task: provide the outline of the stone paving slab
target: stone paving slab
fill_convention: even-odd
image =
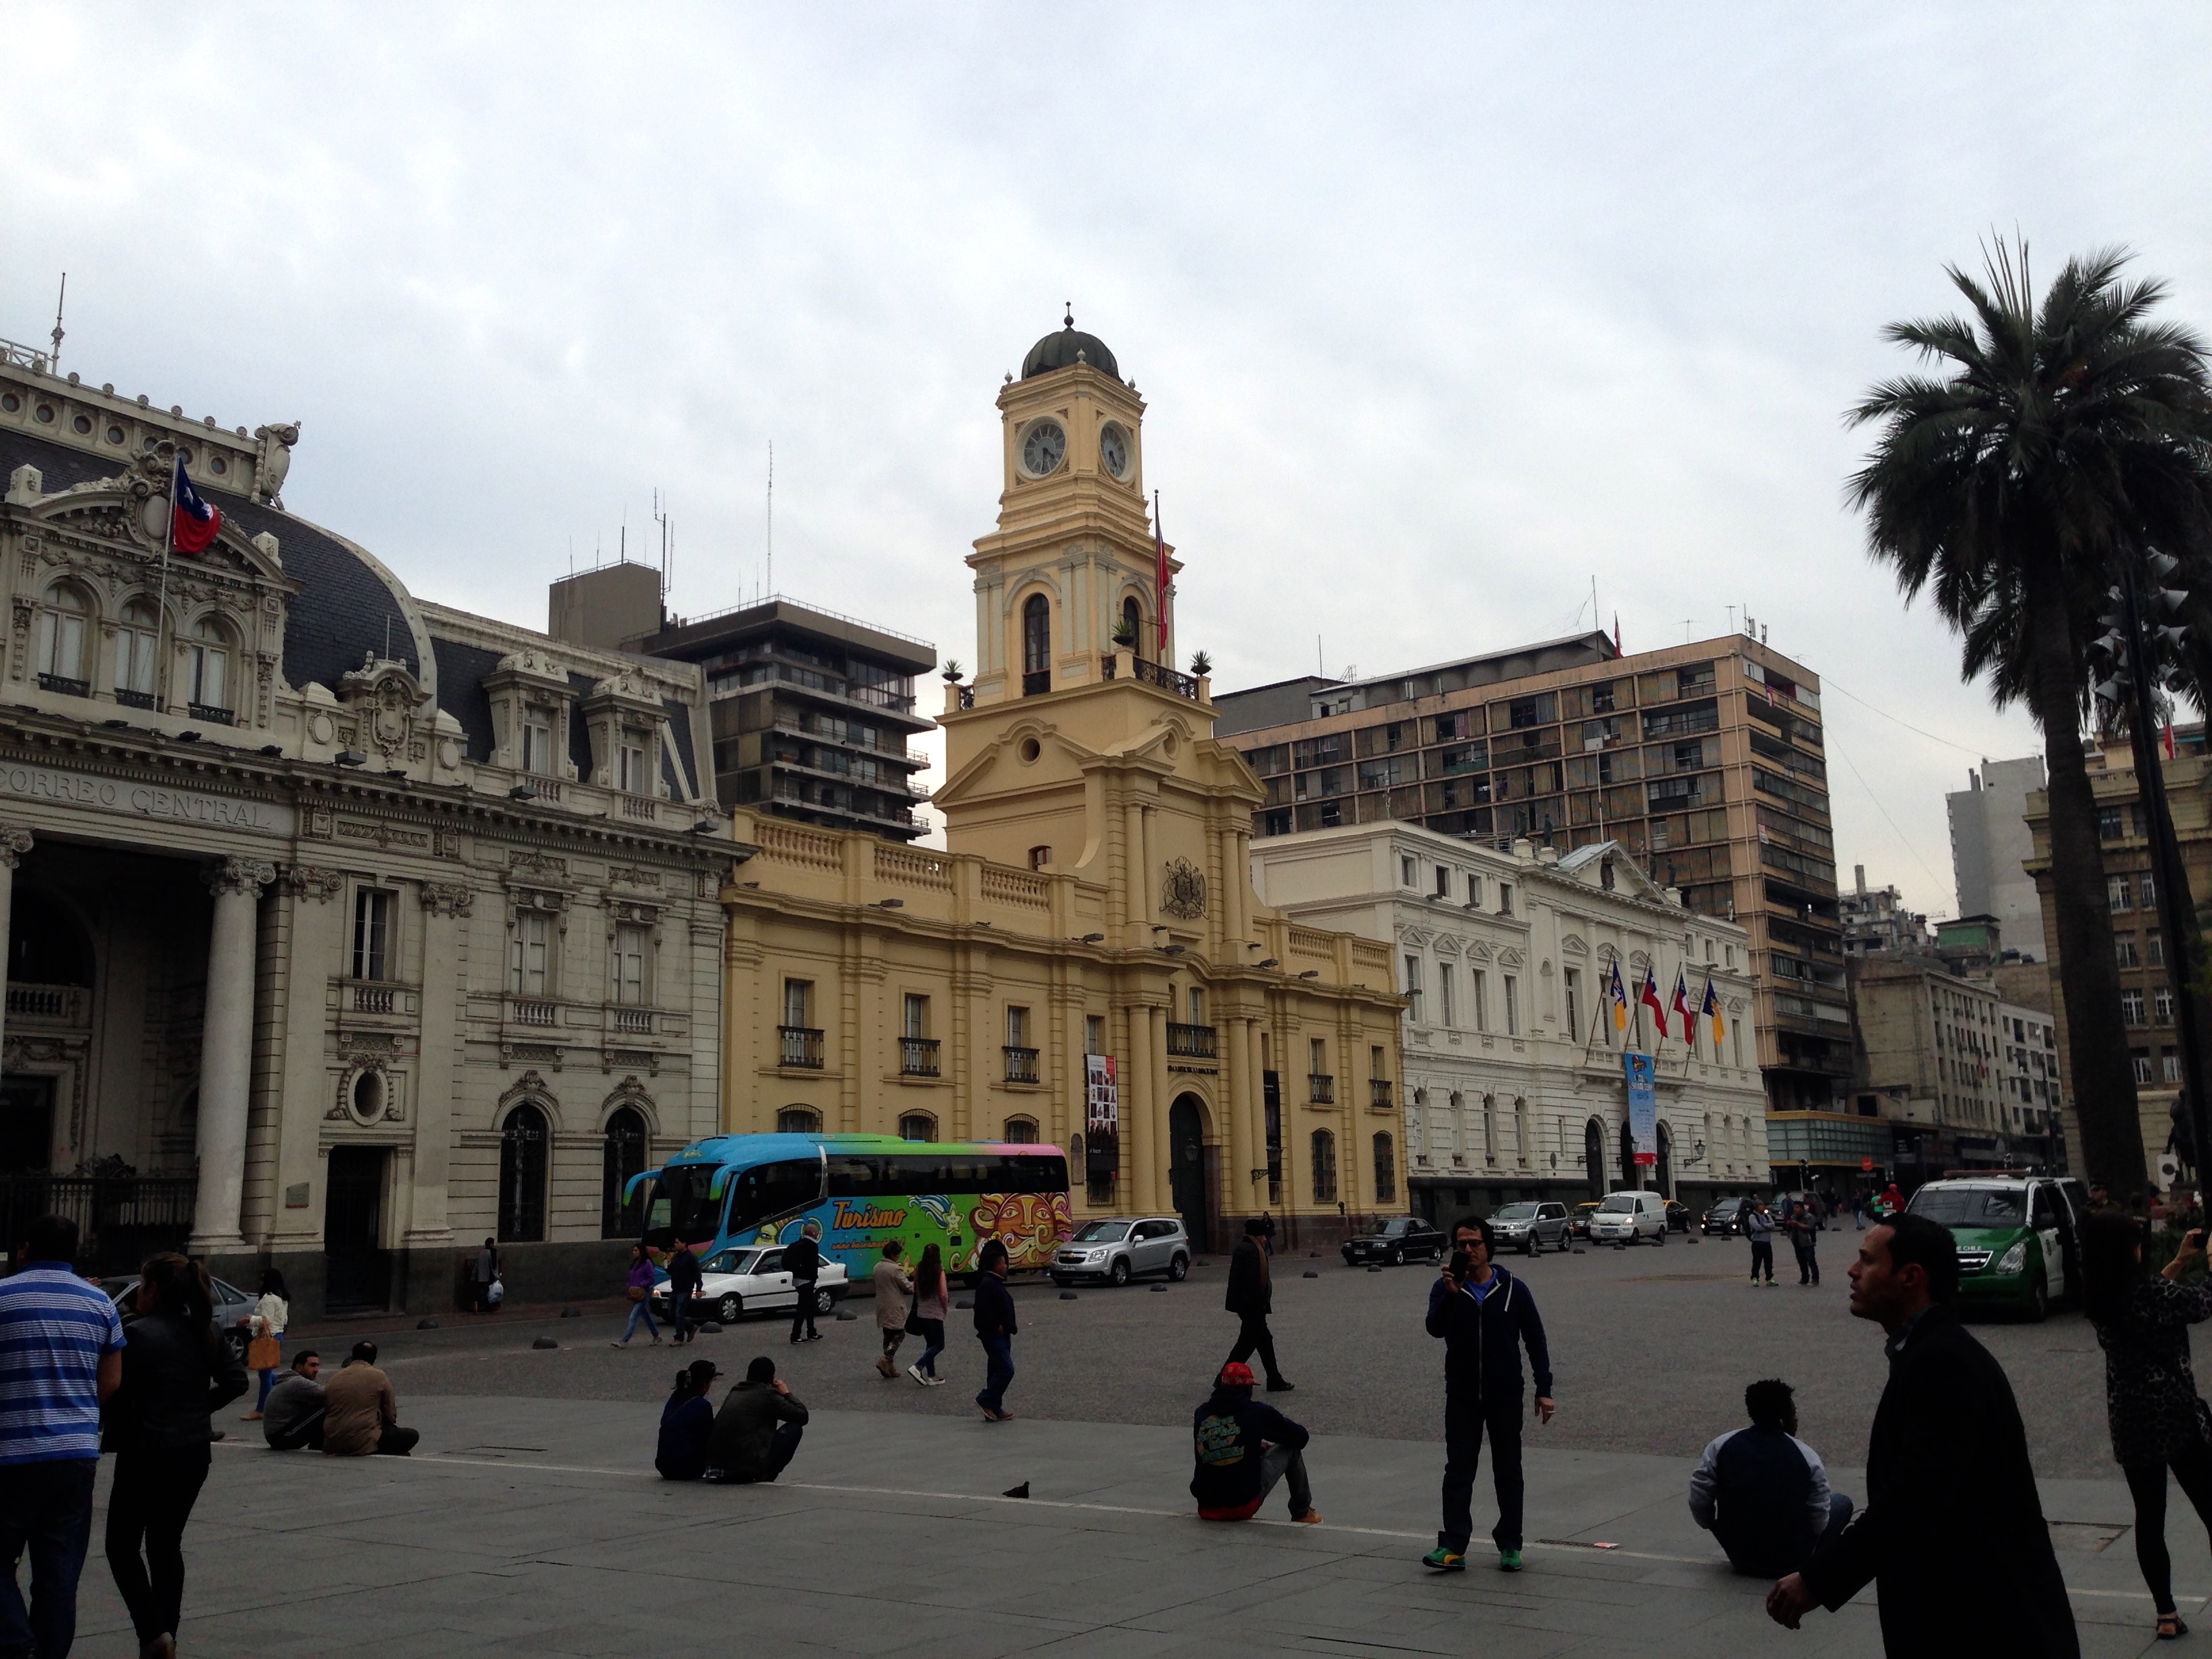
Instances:
[[[1346,1655],[1484,1654],[1486,1659],[1618,1658],[1624,1635],[1647,1649],[1869,1659],[1881,1651],[1871,1594],[1792,1636],[1764,1618],[1764,1583],[1736,1578],[1686,1515],[1683,1459],[1533,1445],[1528,1454],[1529,1571],[1502,1576],[1484,1551],[1463,1576],[1428,1575],[1416,1559],[1432,1542],[1441,1448],[1404,1441],[1318,1435],[1307,1455],[1323,1527],[1291,1525],[1279,1495],[1258,1523],[1210,1526],[1190,1516],[1187,1436],[1159,1427],[819,1411],[783,1483],[734,1488],[663,1483],[649,1468],[658,1411],[602,1401],[453,1396],[410,1401],[404,1414],[426,1437],[412,1459],[343,1461],[226,1442],[189,1531],[185,1652],[298,1656],[358,1647],[383,1659],[466,1655],[865,1655],[875,1659],[1107,1655],[1132,1659],[1253,1650]],[[2087,1655],[2100,1659],[2150,1649],[2149,1604],[2136,1574],[2120,1482],[2045,1481]],[[84,1583],[79,1653],[95,1656],[135,1652],[95,1535]],[[2185,1611],[2197,1620],[2212,1580],[2190,1523],[2178,1516],[2172,1531]],[[1477,1494],[1478,1528],[1490,1521],[1486,1476]],[[1858,1471],[1840,1469],[1838,1485],[1860,1491]],[[998,1495],[1026,1480],[1028,1501]]]

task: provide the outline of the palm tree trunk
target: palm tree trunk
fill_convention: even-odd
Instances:
[[[2080,1135],[2079,1159],[2089,1176],[2121,1195],[2144,1190],[2145,1176],[2142,1135],[2124,1024],[2094,799],[2080,738],[2079,666],[2053,549],[2022,560],[2023,596],[2033,639],[2034,710],[2045,741],[2051,878],[2057,936],[2055,944],[2066,1026],[2071,1091]]]

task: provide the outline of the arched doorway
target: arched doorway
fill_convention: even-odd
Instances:
[[[502,1242],[541,1242],[545,1232],[549,1130],[545,1115],[537,1106],[527,1103],[516,1105],[506,1118],[501,1134],[497,1237]]]
[[[1633,1132],[1625,1118],[1619,1128],[1620,1184],[1618,1190],[1633,1190],[1638,1188],[1634,1157],[1635,1150]]]
[[[635,1237],[642,1227],[642,1188],[637,1200],[624,1200],[629,1182],[645,1170],[648,1148],[647,1129],[643,1115],[635,1107],[618,1107],[611,1115],[605,1128],[603,1147],[602,1237]]]
[[[1195,1097],[1186,1093],[1175,1100],[1169,1115],[1170,1201],[1192,1240],[1201,1249],[1212,1249],[1206,1147],[1205,1143],[1203,1106]]]
[[[1584,1163],[1589,1198],[1595,1200],[1601,1199],[1606,1190],[1605,1181],[1606,1158],[1604,1133],[1598,1121],[1594,1118],[1586,1123]]]
[[[1668,1127],[1664,1122],[1656,1126],[1656,1185],[1661,1193],[1669,1199],[1674,1197],[1672,1163],[1672,1136]]]

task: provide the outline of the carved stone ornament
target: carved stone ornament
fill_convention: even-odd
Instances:
[[[339,871],[320,866],[296,866],[286,872],[285,884],[295,896],[321,903],[327,902],[339,893],[343,885],[343,876]]]
[[[422,902],[433,915],[443,917],[467,917],[472,914],[473,890],[465,884],[425,883],[422,889]]]
[[[20,828],[0,828],[0,867],[12,871],[19,866],[22,856],[29,851],[33,842],[33,831]]]
[[[211,892],[219,897],[229,895],[258,896],[260,889],[276,878],[276,867],[269,861],[240,857],[229,857],[207,868],[202,874]]]
[[[1165,915],[1182,920],[1195,920],[1206,915],[1207,886],[1204,875],[1186,859],[1177,859],[1167,865],[1162,890],[1161,908]]]

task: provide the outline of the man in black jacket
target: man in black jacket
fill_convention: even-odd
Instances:
[[[803,1224],[800,1237],[784,1249],[783,1269],[792,1275],[796,1297],[790,1340],[793,1346],[802,1340],[820,1340],[820,1334],[815,1328],[817,1286],[822,1258],[818,1243],[819,1224],[811,1219]]]
[[[704,1275],[696,1250],[680,1240],[675,1240],[666,1263],[671,1323],[673,1328],[672,1340],[679,1345],[692,1340],[692,1328],[686,1315],[690,1303],[699,1294]]]
[[[1018,1330],[1015,1307],[1006,1285],[1008,1255],[1005,1246],[995,1238],[987,1241],[980,1252],[981,1273],[975,1283],[973,1304],[973,1322],[976,1335],[985,1349],[987,1359],[986,1384],[975,1399],[988,1421],[1010,1421],[1012,1414],[1004,1410],[1004,1395],[1014,1375],[1011,1343]]]
[[[1263,1247],[1267,1223],[1255,1218],[1244,1222],[1243,1237],[1232,1253],[1224,1306],[1240,1317],[1240,1332],[1225,1363],[1241,1364],[1256,1352],[1265,1370],[1268,1391],[1286,1391],[1296,1386],[1282,1376],[1276,1360],[1272,1335],[1267,1322],[1272,1310],[1272,1279],[1268,1256]]]
[[[705,1480],[737,1483],[774,1482],[795,1455],[810,1415],[806,1408],[776,1376],[774,1362],[763,1355],[750,1363],[745,1381],[733,1387],[715,1418],[708,1441]]]
[[[1805,1569],[1778,1580],[1766,1599],[1770,1615],[1792,1630],[1815,1604],[1836,1610],[1870,1581],[1876,1584],[1884,1647],[1890,1659],[1988,1650],[2014,1659],[2078,1659],[2080,1647],[2067,1592],[2053,1552],[2013,1393],[2002,1366],[1960,1324],[1951,1306],[1957,1281],[1956,1245],[1950,1231],[1926,1217],[1895,1215],[1866,1233],[1850,1273],[1852,1315],[1879,1322],[1888,1334],[1889,1377],[1873,1420],[1867,1465],[1868,1504],[1848,1525],[1826,1537]]]
[[[1484,1433],[1490,1436],[1499,1517],[1492,1535],[1504,1571],[1522,1570],[1523,1484],[1520,1445],[1524,1382],[1519,1351],[1525,1343],[1534,1376],[1538,1419],[1547,1424],[1555,1410],[1547,1340],[1533,1297],[1524,1285],[1490,1261],[1494,1237],[1487,1221],[1468,1218],[1454,1227],[1454,1253],[1432,1286],[1426,1320],[1426,1331],[1447,1343],[1446,1462],[1443,1485],[1443,1526],[1425,1564],[1441,1571],[1462,1571],[1472,1532],[1471,1497]]]

